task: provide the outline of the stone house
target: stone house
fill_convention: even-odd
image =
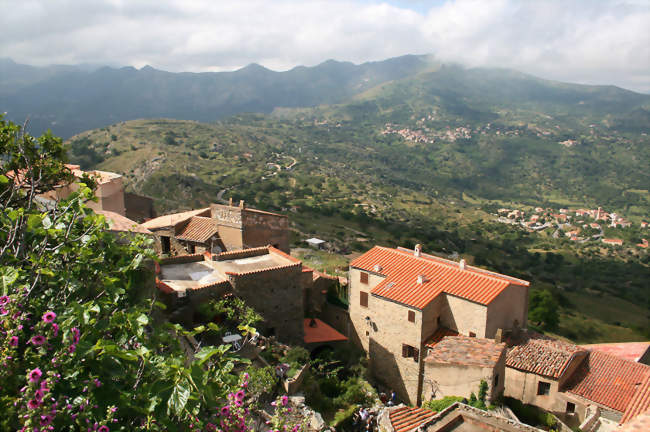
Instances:
[[[182,255],[161,260],[158,271],[157,280],[158,289],[164,293],[171,310],[174,311],[176,321],[191,325],[200,306],[210,300],[232,294],[242,299],[264,318],[258,329],[268,335],[273,335],[283,342],[305,344],[305,327],[304,298],[309,291],[313,289],[313,270],[303,265],[301,261],[271,246],[213,254],[207,253],[202,254]],[[318,331],[319,342],[324,342],[327,334],[336,334],[339,340],[344,337],[319,320]]]
[[[650,407],[650,366],[599,351],[591,350],[531,332],[526,332],[508,350],[506,357],[506,372],[505,395],[519,400],[524,403],[534,405],[555,414],[571,426],[577,426],[591,418],[596,423],[615,425],[632,417],[642,409]]]
[[[206,252],[217,253],[271,245],[285,252],[289,253],[289,226],[287,216],[258,210],[245,207],[242,200],[238,206],[214,204],[207,208],[166,215],[144,222],[142,226],[156,233],[159,239],[158,251],[165,254],[178,255]]]
[[[528,282],[467,265],[463,260],[456,262],[422,253],[418,245],[415,250],[376,246],[350,263],[349,276],[349,314],[352,327],[350,337],[367,352],[370,369],[377,379],[395,390],[403,401],[419,405],[423,389],[425,344],[440,328],[447,328],[466,337],[494,338],[498,330],[517,329],[527,321]]]
[[[472,393],[477,394],[482,380],[488,384],[487,401],[493,401],[504,391],[505,371],[505,359],[506,347],[505,343],[498,343],[494,340],[482,338],[475,338],[459,336],[446,336],[427,350],[427,354],[424,360],[423,392],[421,400],[438,399],[447,396],[461,396],[469,398]]]

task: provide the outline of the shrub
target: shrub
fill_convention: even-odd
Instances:
[[[454,396],[447,396],[443,398],[436,400],[430,400],[423,403],[422,407],[436,412],[440,412],[450,406],[454,403],[463,401],[464,397]]]

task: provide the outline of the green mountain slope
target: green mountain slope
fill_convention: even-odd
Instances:
[[[287,72],[275,72],[254,64],[234,72],[212,73],[173,73],[157,70],[148,66],[139,70],[129,67],[118,69],[106,67],[95,69],[76,67],[59,67],[37,68],[16,64],[10,61],[0,61],[0,107],[8,113],[8,117],[20,123],[29,117],[32,132],[39,133],[50,127],[54,133],[67,137],[84,130],[103,126],[120,121],[141,118],[163,117],[204,121],[212,121],[242,112],[268,113],[277,107],[302,107],[341,102],[354,95],[384,82],[409,76],[432,67],[431,60],[426,56],[404,56],[379,62],[370,62],[359,65],[331,60],[313,67],[297,67]]]

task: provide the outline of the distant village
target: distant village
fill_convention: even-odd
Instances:
[[[609,213],[601,208],[593,209],[579,209],[571,210],[567,208],[556,209],[537,207],[529,212],[518,209],[500,208],[495,215],[497,222],[521,227],[532,232],[541,232],[547,230],[552,230],[554,238],[565,237],[571,241],[579,243],[598,242],[610,246],[624,246],[624,240],[616,237],[605,237],[604,228],[627,228],[632,227],[632,223],[617,213]],[[634,246],[644,249],[648,249],[648,238],[640,238],[640,243],[625,246]],[[638,226],[642,231],[649,230],[649,222],[643,221]],[[650,230],[647,235],[650,237]]]
[[[150,289],[167,304],[170,320],[189,327],[196,325],[204,305],[211,300],[238,297],[265,318],[254,335],[236,328],[225,329],[219,342],[255,362],[268,362],[259,354],[274,347],[301,346],[313,352],[324,347],[355,346],[365,351],[373,385],[391,395],[387,402],[370,408],[374,416],[372,429],[390,432],[495,431],[541,431],[523,422],[510,409],[480,410],[466,403],[481,387],[489,405],[507,397],[541,409],[558,421],[558,430],[592,432],[645,430],[637,429],[650,415],[650,342],[620,343],[581,346],[542,335],[527,328],[530,282],[466,264],[465,260],[448,260],[425,252],[418,244],[414,249],[374,246],[350,262],[348,276],[342,279],[317,271],[291,255],[288,216],[251,208],[243,201],[216,202],[204,208],[157,216],[149,198],[125,193],[121,175],[97,171],[85,173],[97,178],[97,201],[88,203],[97,213],[105,216],[111,231],[122,238],[138,234],[150,236],[160,257],[155,266],[155,282]],[[573,240],[616,242],[597,233],[586,235],[588,228],[599,232],[602,225],[629,226],[625,219],[602,210],[537,209],[528,218],[521,210],[499,209],[499,219],[534,230],[562,228]],[[283,391],[297,398],[301,391],[301,377],[306,365],[283,383]],[[465,398],[438,412],[421,408],[424,402],[454,396]],[[344,288],[349,307],[329,302],[327,292],[333,288]],[[327,430],[322,418],[311,411],[310,430]],[[189,356],[198,349],[198,342],[189,337],[186,346]],[[59,198],[74,189],[74,185],[57,191]],[[84,173],[76,166],[68,166],[79,179]],[[315,248],[323,243],[319,239],[310,239]]]

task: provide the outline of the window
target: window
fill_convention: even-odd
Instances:
[[[171,248],[170,242],[170,238],[166,236],[161,236],[161,243],[162,253],[169,253]]]
[[[439,315],[436,320],[437,326],[440,327],[441,323],[441,318]]]
[[[538,381],[538,386],[537,395],[549,395],[550,393],[550,387],[551,387],[550,383],[542,381]]]
[[[408,311],[408,321],[411,322],[415,322],[415,312],[413,311]]]
[[[412,357],[417,363],[419,360],[419,350],[415,348],[412,346],[406,344],[402,344],[402,357],[407,358]]]
[[[360,272],[360,282],[364,284],[368,284],[368,273],[362,272]]]
[[[575,408],[576,408],[574,403],[568,402],[567,401],[566,412],[568,414],[574,414],[575,412]]]
[[[497,388],[498,387],[499,379],[499,375],[497,374],[495,374],[494,381],[494,388]]]
[[[476,333],[472,332],[469,332],[469,337],[476,337]]]
[[[364,307],[368,307],[368,293],[366,292],[360,292],[360,306]]]

